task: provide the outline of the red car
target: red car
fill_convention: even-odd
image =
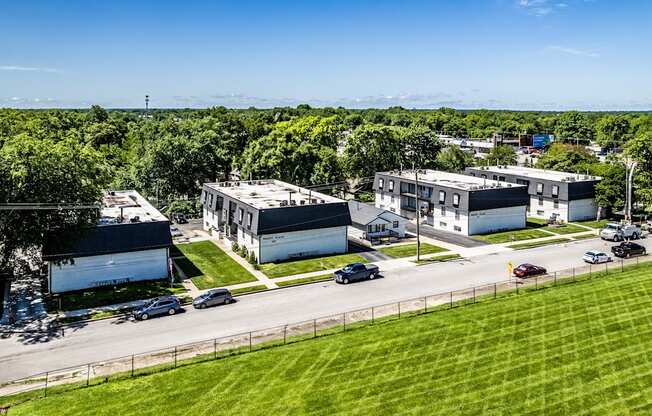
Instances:
[[[542,267],[526,263],[527,264],[522,264],[515,268],[514,267],[513,273],[516,277],[525,278],[531,276],[539,275],[547,273],[546,269]]]

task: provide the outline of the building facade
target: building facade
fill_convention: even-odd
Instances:
[[[499,231],[524,228],[526,224],[527,189],[524,185],[510,184],[476,178],[470,176],[431,170],[420,170],[417,175],[415,171],[389,172],[376,173],[374,181],[375,201],[376,207],[385,209],[411,219],[419,212],[421,221],[437,229],[465,235],[481,234]]]
[[[128,283],[136,281],[166,279],[170,277],[169,248],[172,244],[169,221],[136,191],[111,191],[104,196],[100,219],[97,225],[80,230],[75,230],[53,233],[48,236],[43,249],[43,260],[48,263],[48,287],[51,294]]]
[[[371,241],[386,237],[405,238],[405,232],[407,219],[393,212],[357,201],[348,201],[352,224],[349,232],[353,237]]]
[[[216,233],[254,253],[259,263],[275,262],[289,259],[347,252],[348,248],[347,227],[352,223],[346,201],[283,182],[275,180],[255,180],[204,184],[201,196],[201,202],[203,206],[203,225],[205,230]]]
[[[528,216],[546,219],[557,218],[566,222],[596,219],[598,208],[595,198],[595,186],[602,178],[598,177],[557,171],[514,166],[467,167],[466,173],[472,176],[527,186],[528,190]]]

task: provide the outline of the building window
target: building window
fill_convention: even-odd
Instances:
[[[493,175],[492,179],[493,177],[493,180],[498,180],[498,175]]]
[[[238,221],[241,225],[243,221],[244,211],[241,207],[239,210],[238,219]]]
[[[536,186],[536,191],[539,195],[543,194],[544,186],[544,184],[542,183],[537,183]]]
[[[505,176],[499,176],[498,180],[502,182],[505,182]]]
[[[453,195],[453,206],[455,207],[459,207],[460,195],[456,193],[454,194]]]
[[[472,172],[471,175],[471,176],[475,177],[476,175],[476,174]]]
[[[522,185],[529,185],[529,181],[527,180],[520,179],[516,179],[516,183]]]
[[[553,208],[557,209],[558,207],[559,209],[559,200],[555,199],[553,202]]]
[[[251,228],[252,220],[252,213],[247,213],[247,228]]]
[[[383,189],[384,185],[384,180],[385,179],[381,178],[379,180],[379,186],[378,184],[379,189]]]
[[[439,191],[439,202],[440,204],[444,204],[445,202],[446,192],[444,191]]]
[[[368,227],[367,232],[369,233],[373,233],[373,225],[368,225]]]
[[[200,202],[203,204],[206,200],[206,192],[204,189],[201,194],[201,197]]]
[[[252,244],[253,246],[254,242],[254,237],[252,232],[250,235],[250,244]]]
[[[441,216],[444,217],[446,216],[446,208],[442,206],[441,209]]]
[[[388,188],[389,192],[393,192],[394,188],[394,181],[392,180],[390,180],[388,186]]]
[[[481,174],[481,178],[486,179],[487,179],[487,175],[485,174]]]
[[[544,204],[544,199],[541,195],[539,198],[538,196],[538,204],[539,206],[543,206]]]
[[[539,216],[543,216],[545,212],[542,210],[537,210],[537,215]]]
[[[213,201],[213,194],[210,194],[209,199],[209,207],[211,207],[212,209]]]
[[[398,228],[399,226],[399,221],[393,221],[393,228]]]
[[[395,212],[396,211],[394,207],[391,207],[390,210],[391,212]]]
[[[458,232],[461,232],[462,230],[460,226],[454,226],[454,230]]]
[[[559,186],[557,185],[553,185],[552,188],[552,194],[553,198],[557,198],[559,195]]]
[[[439,222],[440,227],[444,227],[443,228],[447,227],[447,223],[442,221]]]
[[[385,200],[385,196],[384,193],[379,194],[381,195],[381,201],[384,201]]]
[[[395,199],[393,195],[391,197],[391,203],[394,203],[395,201]]]
[[[460,220],[460,217],[459,210],[455,210],[455,220]]]

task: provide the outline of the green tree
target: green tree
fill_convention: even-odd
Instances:
[[[474,165],[475,163],[473,156],[461,149],[459,146],[451,145],[442,150],[437,156],[436,163],[437,168],[445,171],[454,172],[463,172],[466,168]]]
[[[587,143],[593,139],[594,132],[590,122],[585,115],[576,111],[570,111],[562,114],[557,121],[555,129],[555,134],[559,139],[567,142],[579,144],[582,143]]]
[[[625,151],[627,155],[638,162],[634,177],[634,199],[644,207],[647,212],[652,212],[652,188],[649,183],[652,183],[652,131],[642,130],[636,137],[628,142]]]
[[[540,157],[536,165],[536,168],[556,170],[567,172],[578,173],[590,171],[593,165],[598,162],[598,158],[582,146],[577,146],[570,144],[554,143],[545,154]]]
[[[591,174],[602,177],[602,180],[596,185],[595,192],[595,198],[597,205],[605,211],[605,216],[612,212],[620,210],[624,207],[625,187],[625,167],[621,160],[611,160],[607,163],[597,163],[592,166]]]
[[[437,135],[426,127],[418,126],[411,126],[411,127],[399,130],[399,137],[401,149],[401,153],[402,165],[407,168],[413,165],[423,169],[436,167],[436,158],[442,147],[442,144]]]
[[[347,176],[357,178],[372,176],[377,172],[395,169],[401,166],[401,162],[402,148],[398,129],[391,127],[367,124],[359,127],[354,132],[347,140],[344,150],[343,162]]]
[[[517,161],[517,154],[511,146],[503,145],[498,145],[491,149],[484,162],[489,165],[516,165]]]
[[[626,143],[630,136],[630,123],[628,117],[622,116],[607,115],[600,118],[595,125],[596,135],[596,142],[601,146],[608,149],[611,149],[623,146]]]

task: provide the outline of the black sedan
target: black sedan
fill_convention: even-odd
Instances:
[[[518,266],[513,270],[513,274],[517,277],[521,278],[525,278],[531,276],[546,274],[547,270],[540,266],[533,265],[533,264],[526,263]]]
[[[621,258],[626,257],[630,257],[633,255],[645,255],[646,251],[645,247],[639,244],[631,242],[623,242],[618,245],[612,247],[611,250],[614,255]]]

